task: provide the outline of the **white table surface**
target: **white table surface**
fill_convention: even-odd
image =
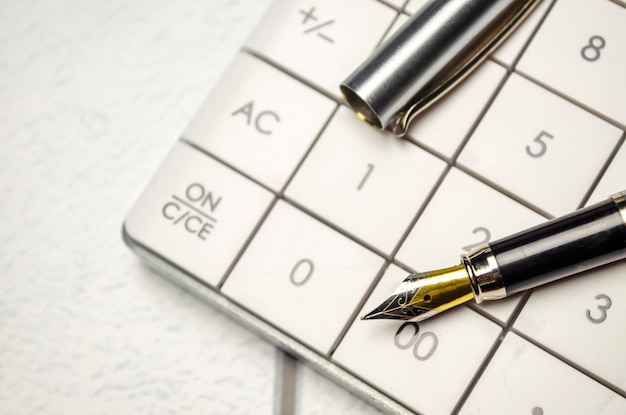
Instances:
[[[271,1],[267,0],[134,0],[52,1],[30,0],[0,4],[0,260],[0,414],[268,414],[281,412],[274,395],[280,394],[281,352],[147,269],[123,244],[119,233],[124,216],[203,99]],[[305,367],[298,367],[295,413],[375,413],[371,408]]]

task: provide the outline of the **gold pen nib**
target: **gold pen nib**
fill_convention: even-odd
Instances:
[[[371,312],[361,318],[364,320],[373,319],[394,319],[422,321],[436,314],[470,300],[474,297],[470,283],[469,275],[462,264],[457,266],[434,271],[409,275],[388,299]]]

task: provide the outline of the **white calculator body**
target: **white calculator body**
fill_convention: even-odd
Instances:
[[[275,0],[260,24],[182,134],[124,221],[124,238],[131,248],[159,271],[282,348],[392,414],[626,414],[626,265],[624,261],[486,306],[468,305],[425,322],[361,321],[358,317],[383,301],[408,273],[456,264],[459,255],[484,242],[499,238],[599,200],[626,187],[626,75],[626,4],[609,0],[544,0],[518,30],[473,75],[413,124],[404,140],[365,125],[348,109],[339,93],[339,83],[424,2],[414,0]]]

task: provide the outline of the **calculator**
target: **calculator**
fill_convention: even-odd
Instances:
[[[409,273],[456,265],[459,257],[477,246],[601,200],[626,187],[626,45],[626,3],[618,0],[544,0],[498,50],[458,87],[415,120],[404,139],[374,129],[356,117],[339,93],[339,84],[382,42],[426,2],[415,0],[274,0],[263,19],[183,132],[126,217],[123,231],[126,244],[152,267],[234,319],[390,414],[626,414],[626,261],[622,261],[497,302],[463,306],[423,322],[363,321],[359,318],[384,300]]]

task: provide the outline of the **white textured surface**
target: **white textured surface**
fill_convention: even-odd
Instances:
[[[271,413],[273,404],[274,348],[147,270],[121,243],[120,228],[124,215],[269,2],[256,0],[102,1],[54,1],[1,2],[0,9],[0,265],[0,413],[183,414],[202,413]]]

